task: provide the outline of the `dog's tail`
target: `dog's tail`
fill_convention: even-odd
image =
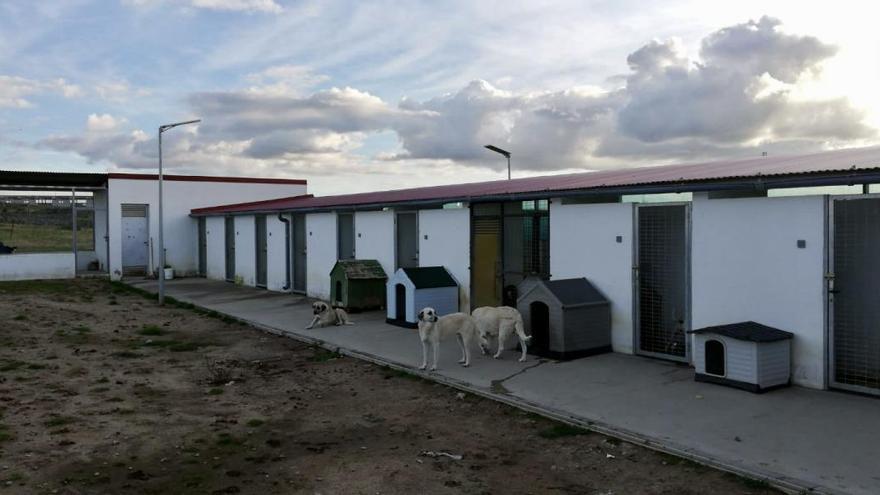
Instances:
[[[514,325],[515,331],[518,337],[524,342],[529,343],[532,337],[525,334],[524,329],[524,324],[523,319],[521,314],[517,314]]]

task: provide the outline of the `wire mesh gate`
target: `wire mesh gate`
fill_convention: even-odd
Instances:
[[[844,198],[832,200],[830,243],[829,305],[832,386],[861,392],[880,395],[880,301],[877,289],[877,282],[880,278],[880,197],[866,198]]]
[[[688,294],[689,284],[689,251],[688,247],[689,227],[689,206],[685,204],[665,204],[661,205],[639,205],[636,209],[636,264],[634,268],[635,295],[637,299],[636,309],[637,347],[638,353],[677,360],[686,361],[688,357],[686,331],[689,324]]]

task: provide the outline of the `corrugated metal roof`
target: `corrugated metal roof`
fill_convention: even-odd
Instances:
[[[191,210],[194,215],[229,213],[242,213],[253,211],[315,210],[373,205],[435,201],[465,201],[487,197],[533,193],[599,190],[613,188],[622,190],[626,187],[669,184],[673,185],[706,182],[805,175],[825,173],[838,175],[842,172],[854,174],[880,170],[880,147],[838,150],[804,155],[785,155],[698,163],[631,168],[506,180],[319,197],[295,197],[263,202],[259,205],[237,204]]]

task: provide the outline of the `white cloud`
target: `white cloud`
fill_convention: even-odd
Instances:
[[[226,11],[260,12],[277,14],[283,12],[284,9],[275,0],[187,0],[186,3],[192,7],[209,10]],[[136,7],[153,7],[160,4],[165,4],[169,0],[123,0],[123,4],[130,5]]]
[[[122,80],[115,80],[97,83],[94,87],[94,93],[102,99],[118,103],[127,101],[132,97],[141,97],[150,95],[150,90],[142,88],[133,88],[128,81]]]
[[[43,81],[15,76],[0,75],[0,107],[15,108],[26,108],[32,106],[32,102],[27,98],[38,94],[51,93],[61,94],[64,98],[74,98],[82,96],[82,90],[77,86],[69,83],[61,78],[53,80]]]
[[[86,129],[90,132],[105,132],[117,130],[120,126],[126,122],[126,119],[122,118],[116,118],[109,114],[90,114],[87,119]]]
[[[311,89],[320,84],[329,80],[328,76],[314,73],[312,69],[308,67],[288,64],[271,66],[261,72],[248,75],[246,79],[253,84],[247,91],[258,95],[287,96],[301,95],[306,90]]]

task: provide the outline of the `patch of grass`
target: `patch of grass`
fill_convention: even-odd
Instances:
[[[63,280],[31,280],[27,281],[20,281],[0,282],[0,294],[8,295],[41,293],[46,294],[61,294],[71,292],[74,288],[71,283]]]
[[[27,320],[27,316],[23,314],[19,314],[14,317],[13,320],[18,321],[23,321]]]
[[[0,444],[7,441],[14,439],[14,435],[9,431],[7,426],[1,423],[0,424]]]
[[[224,393],[224,389],[219,387],[215,387],[208,390],[208,395],[221,395]]]
[[[14,371],[27,365],[27,363],[23,361],[13,360],[3,361],[0,365],[0,372]]]
[[[141,358],[145,356],[142,354],[130,351],[119,351],[121,352],[112,353],[111,356],[113,357],[125,359],[130,359]]]
[[[252,419],[248,421],[247,421],[246,425],[254,428],[262,426],[265,422],[263,420],[259,419]]]
[[[235,437],[228,433],[220,433],[215,443],[219,446],[224,447],[232,447],[241,445],[243,443],[242,440]]]
[[[73,328],[72,331],[81,334],[88,333],[92,331],[93,330],[89,327],[85,325],[81,325]]]
[[[168,347],[171,352],[191,352],[197,350],[203,345],[195,342],[182,342]]]
[[[150,336],[158,336],[165,335],[167,332],[160,327],[156,325],[144,325],[138,333],[141,335]]]
[[[49,419],[44,422],[44,426],[51,428],[57,427],[65,425],[72,423],[76,419],[68,416],[56,415],[52,415]]]
[[[751,490],[767,490],[771,488],[771,486],[769,482],[763,479],[755,479],[737,475],[730,473],[725,473],[725,476],[736,481],[737,481],[745,487]]]
[[[330,351],[320,347],[313,347],[313,356],[309,357],[309,361],[316,362],[325,362],[338,359],[344,356],[335,352]]]
[[[543,429],[538,432],[538,435],[546,439],[556,439],[566,437],[590,434],[590,431],[582,428],[561,423],[552,425],[548,428]]]

